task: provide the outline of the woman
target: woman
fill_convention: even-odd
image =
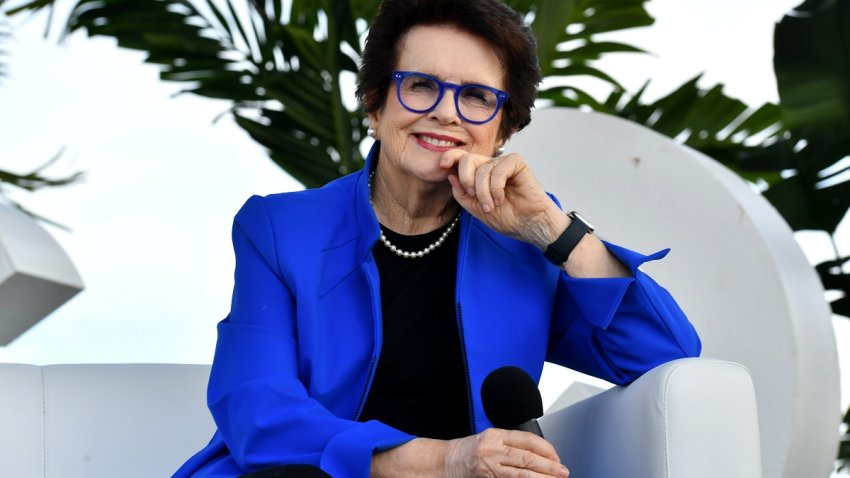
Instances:
[[[531,433],[493,429],[482,408],[479,389],[486,374],[506,364],[521,367],[537,380],[546,359],[623,385],[667,360],[698,355],[701,344],[693,329],[668,293],[636,268],[643,262],[663,257],[666,251],[647,257],[598,240],[580,214],[565,215],[541,187],[520,155],[498,153],[505,140],[528,123],[539,79],[534,40],[519,16],[497,0],[385,0],[369,31],[357,92],[377,139],[363,169],[317,190],[250,198],[234,220],[233,240],[237,259],[232,311],[221,323],[207,399],[219,430],[209,445],[182,467],[177,476],[232,476],[285,464],[311,464],[336,477],[403,476],[568,476],[551,444]]]

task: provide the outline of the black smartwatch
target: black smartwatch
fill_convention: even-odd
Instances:
[[[580,241],[585,235],[593,232],[594,228],[585,218],[575,211],[570,211],[567,214],[572,220],[564,232],[552,243],[545,250],[544,255],[549,261],[558,266],[566,262],[570,254]]]

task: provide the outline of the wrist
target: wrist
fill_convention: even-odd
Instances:
[[[464,471],[465,470],[463,457],[465,452],[464,445],[468,444],[469,437],[462,439],[456,439],[443,442],[445,445],[443,452],[443,460],[441,477],[446,478],[462,478],[465,476]]]
[[[565,231],[571,220],[564,213],[555,206],[548,210],[536,224],[530,226],[531,233],[527,242],[536,246],[539,250],[543,251]]]
[[[567,228],[552,242],[548,246],[544,251],[544,255],[549,261],[561,268],[568,260],[574,250],[578,249],[580,244],[584,238],[593,232],[593,226],[583,217],[577,211],[571,211],[566,215],[570,219]]]
[[[373,455],[370,474],[370,478],[398,478],[402,477],[435,478],[444,476],[443,472],[446,468],[446,461],[449,441],[424,438],[416,438],[408,442],[391,449]]]

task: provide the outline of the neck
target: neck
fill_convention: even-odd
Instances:
[[[379,222],[388,228],[401,234],[409,235],[426,233],[447,225],[458,213],[460,208],[451,195],[451,187],[448,182],[430,184],[417,181],[407,184],[389,179],[386,174],[381,174],[380,166],[371,179],[372,204]]]

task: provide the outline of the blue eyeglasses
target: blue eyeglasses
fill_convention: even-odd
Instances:
[[[408,110],[415,113],[428,113],[438,106],[447,88],[453,90],[456,110],[461,119],[471,124],[483,124],[489,122],[495,117],[503,103],[508,100],[508,93],[485,85],[473,84],[460,85],[448,82],[444,82],[434,77],[421,72],[401,71],[394,71],[391,78],[396,82],[397,96],[401,104]]]

